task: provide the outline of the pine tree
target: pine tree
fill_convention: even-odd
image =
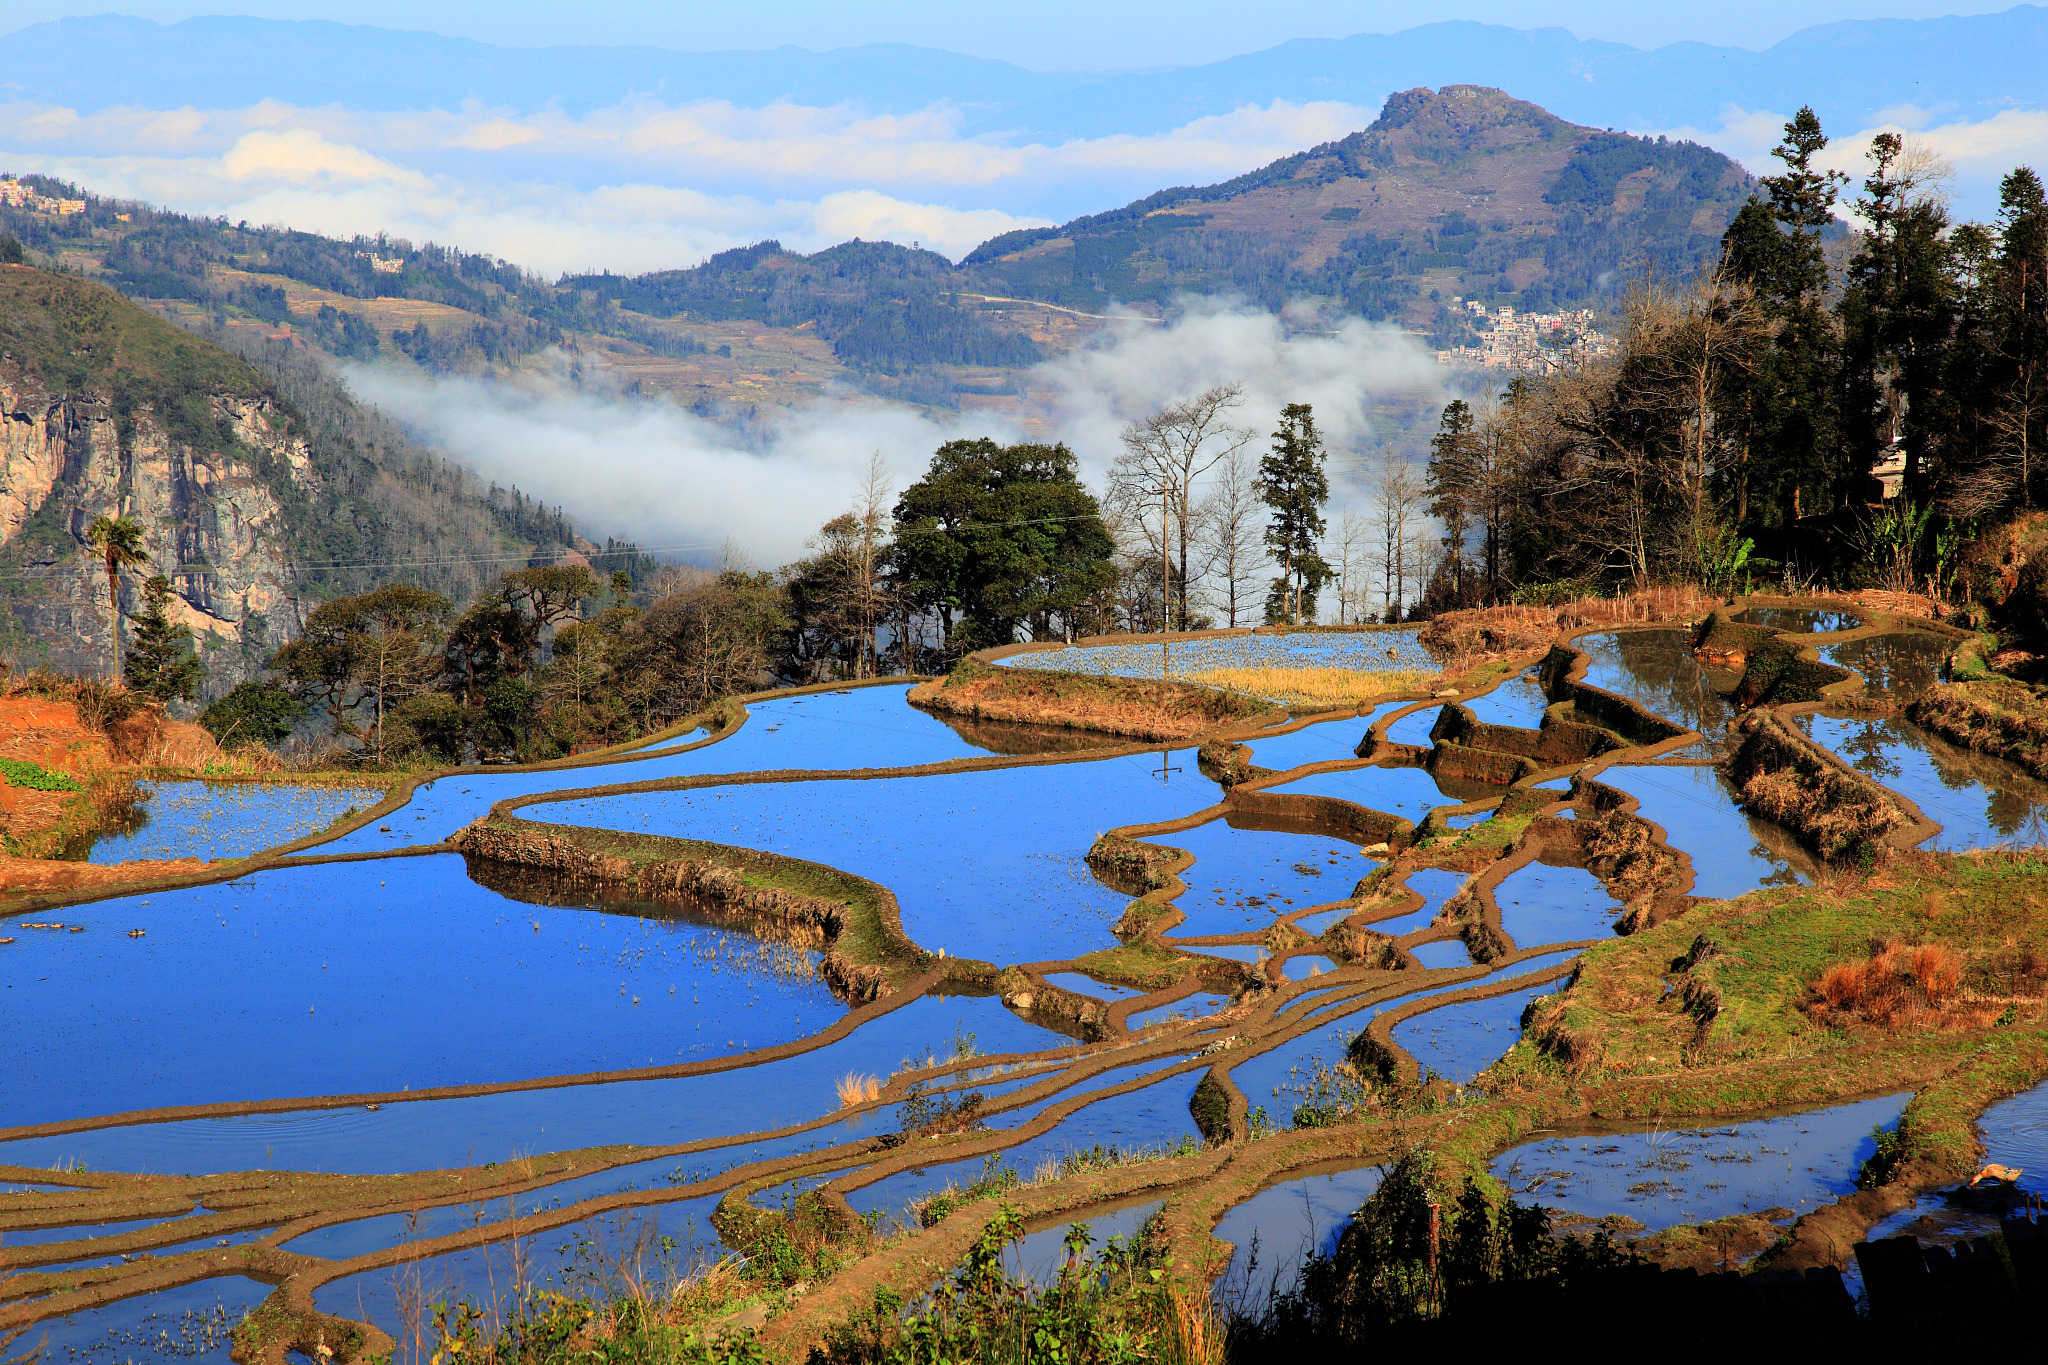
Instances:
[[[1273,512],[1263,542],[1282,570],[1269,591],[1266,612],[1268,623],[1288,622],[1298,625],[1315,614],[1317,591],[1333,574],[1317,550],[1327,525],[1321,513],[1329,492],[1324,466],[1326,453],[1309,404],[1286,404],[1272,439],[1271,452],[1260,460],[1259,495]]]
[[[1812,162],[1828,141],[1813,110],[1804,107],[1785,127],[1784,141],[1772,151],[1785,170],[1760,180],[1766,197],[1753,199],[1738,213],[1723,238],[1723,274],[1728,283],[1752,290],[1771,336],[1741,368],[1741,380],[1728,386],[1725,427],[1739,435],[1741,453],[1733,473],[1738,514],[1753,529],[1788,530],[1800,517],[1827,510],[1826,503],[1860,495],[1846,484],[1838,454],[1839,343],[1825,297],[1829,274],[1821,235],[1833,221],[1837,192],[1846,175],[1815,169]]]
[[[167,609],[173,593],[168,578],[161,574],[150,577],[145,583],[143,608],[133,619],[132,641],[124,659],[129,687],[163,702],[192,699],[207,670],[195,653],[193,632],[186,626],[172,621]]]
[[[1464,551],[1479,490],[1480,475],[1472,409],[1462,399],[1453,401],[1443,409],[1438,433],[1432,439],[1426,477],[1430,513],[1443,524],[1446,558],[1443,570],[1449,577],[1457,605],[1465,605],[1465,572]]]

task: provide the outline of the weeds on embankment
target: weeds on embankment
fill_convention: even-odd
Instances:
[[[1333,709],[1355,706],[1373,698],[1422,690],[1434,682],[1437,675],[1413,671],[1382,671],[1333,668],[1221,667],[1184,674],[1185,681],[1275,701],[1294,709]]]

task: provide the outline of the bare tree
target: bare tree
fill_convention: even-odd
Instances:
[[[1197,514],[1201,530],[1202,576],[1217,583],[1216,592],[1230,628],[1237,628],[1241,614],[1249,614],[1259,596],[1268,563],[1262,544],[1266,508],[1258,492],[1258,459],[1242,447],[1231,450],[1216,466],[1216,476]]]
[[[1243,402],[1242,384],[1220,385],[1127,424],[1120,436],[1124,449],[1110,472],[1110,501],[1128,510],[1156,549],[1165,609],[1161,615],[1161,631],[1173,629],[1176,616],[1183,629],[1189,620],[1190,552],[1196,534],[1194,485],[1205,473],[1255,438],[1251,430],[1230,424],[1228,415]]]
[[[1370,577],[1368,547],[1372,537],[1370,521],[1354,510],[1346,509],[1340,516],[1335,542],[1339,615],[1339,624],[1351,624],[1368,614],[1365,604],[1370,600]]]
[[[1424,485],[1409,462],[1390,447],[1383,450],[1374,501],[1374,529],[1382,556],[1383,620],[1398,622],[1405,615],[1409,532],[1426,496]]]

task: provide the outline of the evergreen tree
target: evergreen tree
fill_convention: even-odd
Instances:
[[[193,632],[186,626],[172,621],[167,608],[173,593],[168,578],[161,574],[150,577],[144,585],[144,607],[133,619],[131,643],[124,657],[128,686],[161,702],[192,699],[207,671],[195,652]]]
[[[1454,605],[1465,605],[1465,548],[1478,498],[1481,472],[1472,409],[1461,398],[1448,404],[1441,415],[1438,433],[1432,439],[1426,477],[1430,513],[1443,524],[1446,558],[1442,571],[1452,586]]]
[[[1908,497],[1920,497],[1929,450],[1953,419],[1945,404],[1941,361],[1954,330],[1957,298],[1945,207],[1925,192],[1903,138],[1889,133],[1875,136],[1869,156],[1874,168],[1855,207],[1868,226],[1849,262],[1839,308],[1843,337],[1841,424],[1845,478],[1861,480],[1894,440],[1902,443],[1906,457],[1905,487]]]
[[[1282,570],[1270,588],[1265,612],[1269,623],[1291,622],[1296,625],[1315,616],[1317,591],[1334,574],[1317,550],[1326,525],[1321,512],[1330,492],[1324,468],[1326,453],[1309,404],[1295,403],[1284,406],[1269,454],[1261,458],[1259,484],[1261,498],[1273,512],[1263,542]]]
[[[1727,477],[1736,486],[1728,490],[1746,529],[1788,529],[1799,517],[1820,512],[1862,491],[1844,478],[1836,454],[1838,347],[1834,322],[1824,300],[1829,277],[1822,237],[1831,222],[1842,173],[1814,169],[1813,158],[1828,142],[1812,109],[1804,107],[1785,127],[1784,141],[1772,151],[1785,170],[1760,180],[1766,197],[1752,200],[1739,212],[1723,238],[1723,273],[1727,283],[1751,290],[1767,323],[1766,339],[1750,355],[1727,392],[1724,425],[1738,436],[1738,455]]]

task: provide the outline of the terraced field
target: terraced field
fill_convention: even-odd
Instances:
[[[1839,614],[1589,632],[1471,679],[1414,681],[1437,667],[1409,634],[1242,636],[1031,651],[1005,662],[1119,678],[1293,666],[1405,672],[1410,683],[1331,711],[1268,711],[1192,742],[1151,744],[943,717],[906,704],[906,680],[763,695],[660,743],[567,766],[452,772],[210,878],[90,901],[15,903],[4,947],[14,1063],[0,1086],[0,1325],[93,1361],[156,1353],[321,1363],[418,1350],[424,1304],[457,1297],[496,1303],[543,1283],[589,1288],[592,1258],[658,1245],[676,1273],[744,1255],[734,1325],[789,1357],[885,1285],[912,1296],[961,1256],[999,1201],[1025,1218],[1024,1266],[1056,1265],[1058,1230],[1077,1219],[1150,1238],[1176,1277],[1228,1284],[1256,1235],[1270,1266],[1328,1241],[1392,1155],[1424,1141],[1568,1212],[1653,1232],[1745,1214],[1776,1221],[1786,1265],[1817,1255],[1798,1228],[1855,1194],[1876,1127],[1970,1116],[2048,1075],[2038,989],[2011,985],[1999,1035],[1944,1024],[1925,1035],[1808,1029],[1792,999],[1725,964],[1806,924],[1795,976],[1924,907],[1926,885],[1950,885],[1951,923],[1983,938],[1971,900],[2015,904],[2048,797],[2005,763],[1952,750],[1897,717],[1890,692],[1941,639]],[[1881,879],[1829,865],[1809,835],[1757,818],[1756,755],[1758,716],[1817,773],[1898,800]],[[1753,675],[1695,659],[1735,631],[1752,661],[1790,647],[1807,690],[1736,705]],[[1922,1164],[1855,1225],[1911,1215],[1948,1169]],[[807,1218],[803,1263],[777,1270],[762,1248]],[[2038,1144],[2038,1122],[1996,1124],[1990,1152]],[[2048,930],[2029,910],[2002,926],[2008,952]]]

